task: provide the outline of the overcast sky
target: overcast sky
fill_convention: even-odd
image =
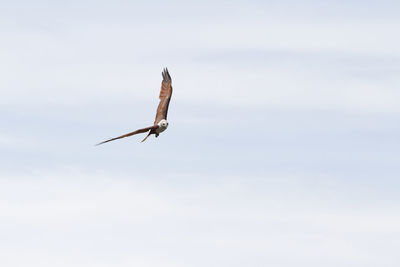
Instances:
[[[40,1],[1,1],[0,6],[0,197],[0,265],[10,267],[96,266],[131,267],[202,267],[263,266],[290,267],[350,266],[354,267],[399,266],[400,228],[400,89],[400,5],[398,1],[311,1],[147,1]],[[168,66],[173,82],[174,92],[169,111],[169,128],[157,138],[152,137],[140,144],[143,136],[135,136],[96,147],[96,143],[152,124],[157,106],[162,70]]]

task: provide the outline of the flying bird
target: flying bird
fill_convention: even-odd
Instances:
[[[146,128],[139,129],[130,133],[104,141],[96,145],[104,144],[108,142],[127,137],[137,134],[142,133],[148,132],[147,136],[140,142],[144,142],[151,134],[155,134],[155,137],[158,137],[160,133],[166,130],[168,126],[167,116],[169,104],[171,99],[172,91],[172,84],[171,86],[172,81],[169,73],[167,68],[165,68],[162,73],[163,80],[162,80],[160,92],[159,97],[160,101],[157,110],[154,125]]]

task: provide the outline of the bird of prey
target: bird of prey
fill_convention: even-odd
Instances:
[[[137,130],[127,134],[104,141],[96,145],[104,144],[108,142],[127,137],[137,134],[142,133],[148,132],[147,136],[140,142],[144,142],[151,134],[155,134],[155,137],[158,137],[160,133],[166,130],[168,126],[167,115],[169,105],[172,93],[172,84],[171,86],[172,81],[169,73],[166,67],[162,73],[163,80],[162,80],[160,92],[159,97],[160,101],[157,109],[155,121],[153,126],[148,127]]]

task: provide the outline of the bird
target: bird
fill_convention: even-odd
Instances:
[[[168,124],[167,117],[168,109],[172,94],[172,80],[167,68],[164,68],[162,74],[163,79],[161,83],[161,87],[159,95],[159,99],[160,101],[157,109],[156,114],[155,120],[153,125],[145,128],[139,129],[135,131],[122,135],[118,137],[112,138],[95,145],[100,145],[108,142],[127,137],[141,133],[148,132],[147,136],[140,142],[144,142],[152,133],[157,137],[168,128],[169,122]]]

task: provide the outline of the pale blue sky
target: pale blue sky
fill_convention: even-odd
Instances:
[[[400,228],[400,183],[399,128],[400,70],[399,3],[394,1],[208,1],[193,3],[178,1],[153,1],[149,3],[130,1],[9,1],[0,3],[0,92],[0,120],[0,262],[0,266],[143,266],[201,267],[206,266],[351,267],[399,266]],[[168,131],[141,144],[141,135],[96,147],[92,145],[104,140],[153,123],[163,67],[169,67],[175,92],[170,106]]]

